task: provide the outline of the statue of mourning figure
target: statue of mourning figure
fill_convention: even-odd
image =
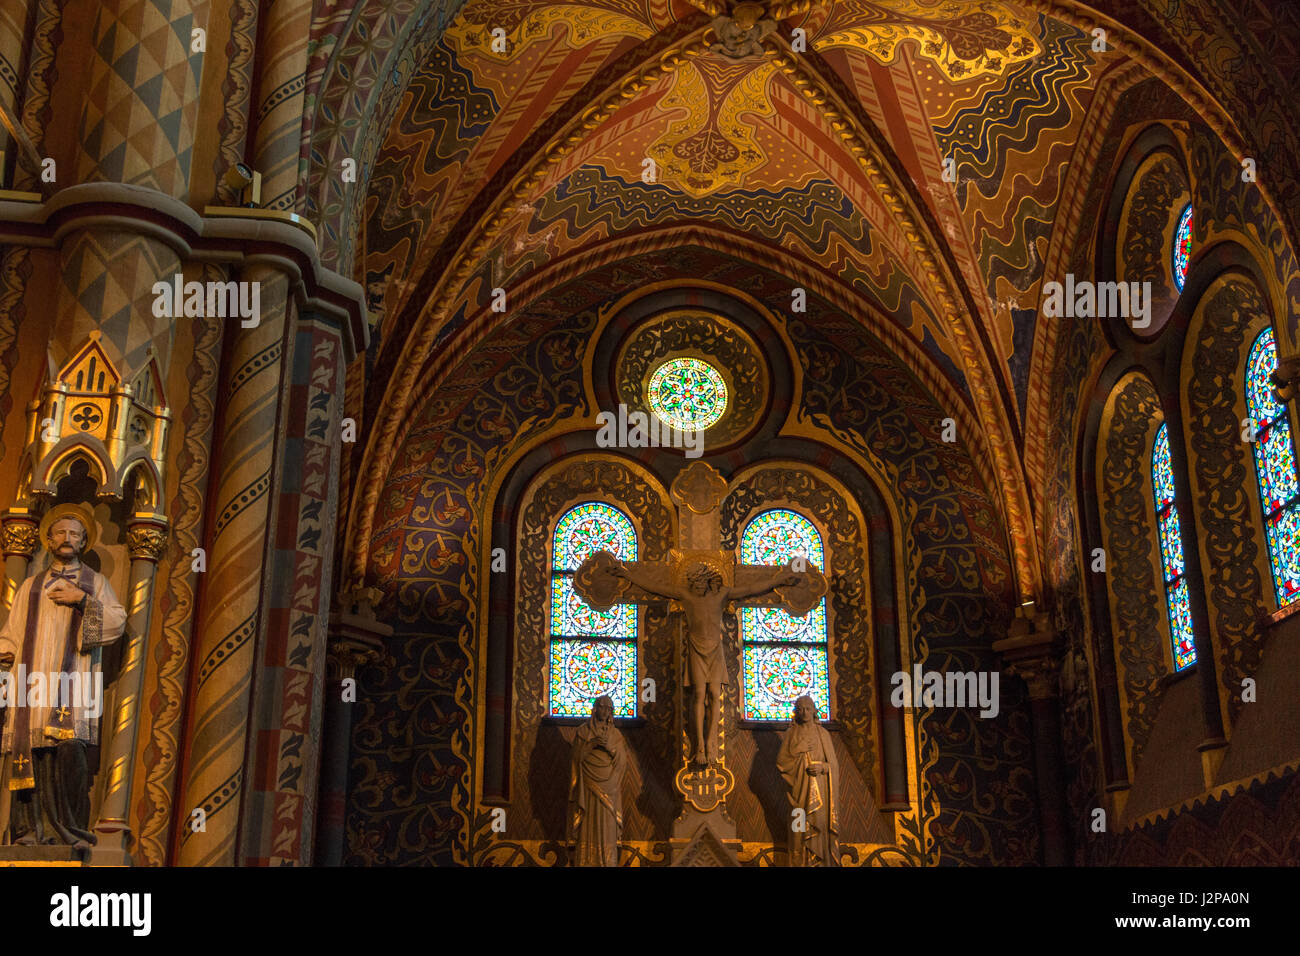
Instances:
[[[776,767],[786,783],[790,805],[789,852],[788,865],[796,867],[839,866],[838,839],[838,800],[839,768],[830,733],[819,723],[816,703],[807,695],[797,698],[793,721],[784,733]]]
[[[618,866],[618,845],[622,829],[622,781],[627,765],[627,748],[623,736],[613,723],[614,707],[610,696],[595,698],[590,718],[578,728],[572,747],[568,820],[568,837],[572,850],[572,863],[577,866]]]

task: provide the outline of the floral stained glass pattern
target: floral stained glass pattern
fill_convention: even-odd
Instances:
[[[616,509],[606,504],[592,502],[579,505],[568,512],[558,522],[555,534],[555,570],[574,571],[590,556],[600,550],[610,551],[618,560],[635,560],[636,538],[634,528],[626,516]]]
[[[1294,447],[1285,405],[1275,398],[1270,378],[1277,366],[1277,354],[1273,330],[1269,328],[1258,336],[1248,357],[1246,370],[1247,414],[1256,429],[1253,450],[1261,507],[1263,513],[1276,595],[1280,607],[1293,603],[1300,594],[1300,490],[1297,483]]]
[[[744,719],[785,721],[791,719],[796,699],[806,694],[815,700],[821,719],[829,719],[829,689],[826,602],[824,598],[806,617],[795,617],[780,608],[741,608],[742,623]],[[809,565],[822,569],[825,561],[821,538],[815,527],[804,517],[787,509],[774,509],[761,513],[749,522],[741,538],[740,555],[742,563],[785,567],[796,557],[805,558]]]
[[[590,716],[592,701],[606,694],[612,699],[615,717],[635,716],[636,686],[636,646],[632,641],[611,641],[553,640],[551,646],[550,682],[551,712],[553,716],[585,717]]]
[[[1175,233],[1172,254],[1172,272],[1175,285],[1179,293],[1183,290],[1190,259],[1192,226],[1193,222],[1193,210],[1190,202],[1181,213]]]
[[[718,370],[703,360],[687,357],[670,359],[654,371],[648,386],[648,402],[655,415],[670,426],[682,430],[704,430],[719,421],[727,407],[728,395],[726,384]]]
[[[1196,650],[1190,610],[1189,594],[1185,577],[1184,555],[1178,513],[1175,502],[1175,492],[1167,425],[1162,424],[1156,434],[1152,456],[1152,477],[1172,644],[1175,671],[1182,670],[1196,662]]]
[[[600,502],[586,502],[565,513],[557,524],[553,541],[553,567],[551,594],[549,713],[553,716],[589,717],[593,700],[607,694],[613,701],[615,718],[636,716],[637,664],[636,660],[637,610],[635,605],[619,605],[600,613],[585,605],[574,590],[573,574],[585,559],[599,550],[609,551],[621,560],[635,561],[637,549],[636,532],[629,518],[616,508]]]
[[[827,653],[824,646],[747,644],[744,649],[743,677],[745,704],[745,719],[783,721],[792,719],[795,701],[805,694],[812,697],[817,706],[818,713],[824,720],[829,712]]]

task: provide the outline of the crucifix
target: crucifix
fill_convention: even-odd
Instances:
[[[796,557],[789,567],[737,564],[735,553],[722,549],[718,507],[727,491],[727,483],[714,468],[703,462],[694,462],[680,472],[669,490],[679,513],[678,545],[666,562],[621,562],[606,550],[594,553],[578,568],[573,582],[578,596],[592,608],[602,612],[617,604],[642,604],[670,600],[672,609],[684,611],[686,673],[691,692],[691,731],[686,734],[684,705],[678,711],[683,730],[682,766],[674,780],[687,805],[679,824],[711,824],[713,830],[734,830],[720,810],[735,781],[726,765],[721,700],[728,673],[722,645],[723,612],[730,606],[778,607],[795,616],[804,616],[817,606],[828,587],[821,570]]]

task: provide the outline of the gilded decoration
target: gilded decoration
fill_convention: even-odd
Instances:
[[[146,526],[142,527],[132,527],[127,533],[127,549],[132,559],[141,559],[156,562],[162,558],[167,549],[168,537],[165,530],[157,527]]]
[[[3,554],[7,557],[11,555],[20,555],[30,559],[35,553],[39,545],[40,540],[36,523],[28,518],[15,519],[11,518],[6,518],[3,523]]]
[[[1037,57],[1042,51],[1035,29],[1035,18],[1020,12],[1006,3],[963,0],[899,0],[887,3],[868,0],[838,0],[813,44],[815,50],[848,45],[864,50],[885,66],[896,61],[901,46],[910,40],[914,50],[931,63],[949,80],[958,81],[989,75],[997,75]]]
[[[674,480],[670,489],[671,498],[677,503],[695,513],[702,515],[713,511],[726,493],[727,484],[718,471],[710,465],[698,460],[680,471]]]
[[[665,130],[647,151],[657,164],[658,180],[676,187],[689,196],[700,198],[724,189],[744,187],[747,177],[769,161],[758,135],[755,119],[776,113],[767,85],[777,70],[772,62],[737,62],[712,54],[695,58],[674,73],[672,88],[661,101],[661,108],[684,118],[670,120]]]
[[[172,414],[163,397],[161,379],[156,360],[150,358],[131,383],[126,382],[99,342],[99,332],[95,332],[52,379],[45,379],[37,398],[28,405],[27,450],[29,492],[48,495],[76,458],[87,458],[97,473],[100,497],[123,498],[127,493],[128,476],[134,474],[140,479],[134,497],[136,507],[159,507],[165,460],[165,445]]]
[[[1149,281],[1152,285],[1152,301],[1160,301],[1175,296],[1170,267],[1170,250],[1177,218],[1190,196],[1186,178],[1172,156],[1160,153],[1145,161],[1135,176],[1125,201],[1116,243],[1116,278],[1122,281],[1138,282]]]
[[[726,385],[728,400],[724,415],[704,432],[706,447],[716,448],[731,443],[754,429],[767,405],[770,386],[767,364],[754,340],[732,321],[721,316],[697,310],[680,310],[659,316],[633,329],[620,347],[616,361],[616,395],[629,409],[653,415],[647,395],[648,384],[654,371],[666,361],[679,357],[695,357],[703,360],[717,370]]]

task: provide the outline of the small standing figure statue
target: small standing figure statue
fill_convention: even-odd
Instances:
[[[95,523],[87,510],[73,503],[53,507],[41,522],[41,533],[50,554],[49,567],[27,578],[16,590],[10,614],[0,632],[0,670],[9,671],[6,682],[22,700],[7,716],[0,750],[11,762],[8,787],[13,793],[10,817],[11,838],[18,845],[65,843],[83,851],[97,841],[89,828],[90,803],[87,746],[98,743],[98,724],[104,701],[98,649],[117,640],[125,630],[126,614],[105,577],[82,563],[82,554],[93,542]],[[37,676],[48,692],[38,697],[33,691]]]
[[[570,791],[568,813],[569,839],[573,846],[573,864],[579,866],[618,866],[618,845],[622,828],[622,782],[626,767],[626,746],[623,736],[613,723],[613,702],[607,695],[594,700],[591,716],[577,731],[572,749]]]
[[[789,865],[797,867],[838,866],[838,764],[830,734],[818,721],[816,705],[810,696],[798,697],[795,707],[795,718],[785,732],[776,764],[788,787],[791,807],[803,813],[792,813],[789,846]]]

